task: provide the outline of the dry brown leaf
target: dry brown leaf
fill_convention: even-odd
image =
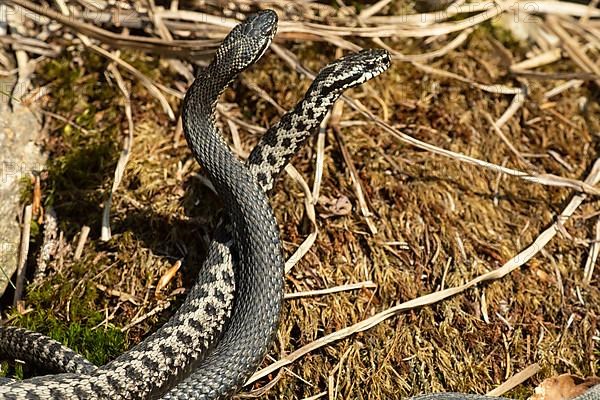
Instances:
[[[179,259],[175,264],[164,273],[159,280],[156,286],[155,292],[155,296],[159,296],[161,290],[166,287],[173,278],[180,268],[181,266],[181,262]]]
[[[595,377],[581,378],[574,375],[567,374],[563,374],[558,376],[549,378],[536,387],[535,392],[528,400],[570,400],[582,394],[592,387],[600,383],[600,377]]]
[[[325,218],[336,216],[341,216],[350,214],[352,210],[352,204],[347,196],[342,196],[338,198],[330,198],[322,195],[319,199],[319,204],[323,206],[324,212],[319,213],[320,217]]]

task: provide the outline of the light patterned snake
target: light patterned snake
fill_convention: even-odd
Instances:
[[[275,33],[277,18],[272,11],[263,11],[250,17],[232,30],[218,50],[211,64],[201,72],[188,91],[183,103],[184,132],[190,148],[224,201],[230,224],[218,231],[196,283],[181,307],[167,323],[139,344],[107,365],[97,368],[72,351],[41,335],[18,328],[0,327],[0,350],[10,355],[52,368],[62,374],[37,377],[0,386],[0,399],[141,399],[154,398],[177,399],[219,399],[228,397],[242,385],[264,357],[278,323],[282,298],[283,266],[278,230],[265,193],[272,188],[274,179],[320,123],[333,104],[346,89],[359,85],[384,71],[390,64],[389,54],[382,50],[368,50],[344,57],[321,70],[302,101],[265,134],[244,165],[235,158],[215,126],[214,115],[215,104],[220,94],[238,74],[258,60],[268,47]],[[460,394],[430,395],[430,399],[465,398]]]

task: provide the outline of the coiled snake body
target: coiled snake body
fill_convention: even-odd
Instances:
[[[62,374],[37,377],[0,386],[0,398],[47,399],[86,398],[125,399],[165,398],[172,399],[216,399],[226,397],[242,385],[264,356],[277,325],[281,305],[283,264],[277,229],[265,192],[272,188],[274,178],[320,123],[333,103],[346,89],[359,85],[384,71],[390,64],[389,54],[382,50],[369,50],[347,56],[330,64],[321,71],[300,103],[267,132],[250,156],[246,167],[231,154],[214,124],[214,107],[219,95],[240,72],[255,62],[267,49],[275,33],[277,18],[273,11],[262,11],[250,17],[232,30],[218,50],[212,62],[196,79],[188,91],[183,104],[184,131],[192,152],[209,176],[224,201],[231,225],[231,234],[222,228],[213,240],[197,281],[181,307],[168,322],[138,345],[103,367],[95,368],[68,349],[41,335],[18,328],[0,327],[0,351],[16,357],[55,368]]]

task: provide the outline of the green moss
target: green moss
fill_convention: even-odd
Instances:
[[[512,32],[508,29],[500,22],[496,18],[491,20],[487,21],[480,25],[480,29],[486,30],[496,39],[503,44],[506,48],[511,49],[519,49],[522,45],[518,39],[514,36]]]
[[[38,222],[34,219],[32,219],[30,226],[30,238],[33,239],[37,239],[39,236],[41,232],[41,228]]]
[[[27,296],[29,306],[34,309],[22,316],[13,310],[14,325],[22,327],[45,334],[81,354],[94,364],[101,365],[105,364],[126,350],[128,344],[126,334],[109,324],[103,324],[105,318],[98,304],[98,291],[91,281],[86,281],[86,286],[82,288],[77,287],[73,280],[67,281],[59,275],[54,275],[40,286],[30,289]],[[9,363],[0,363],[0,376],[12,376],[20,380],[28,375],[21,364],[15,363],[11,370]],[[68,301],[69,319],[62,315],[57,315],[55,309],[58,304],[61,310]],[[83,276],[86,272],[81,264],[77,274]]]
[[[19,185],[20,191],[19,195],[21,204],[31,204],[33,197],[33,190],[34,186],[32,181],[29,176],[25,176],[20,179]]]
[[[50,312],[38,310],[38,311],[30,313],[20,319],[19,325],[45,334],[62,343],[81,354],[93,363],[97,365],[103,365],[125,351],[126,347],[126,341],[123,333],[119,330],[109,326],[107,327],[102,326],[96,329],[91,328],[92,324],[96,323],[96,325],[102,323],[103,317],[100,313],[89,310],[84,323],[76,322],[64,323],[66,322],[56,319]],[[77,313],[84,310],[78,309]]]
[[[9,371],[9,366],[8,362],[4,361],[0,363],[0,377],[4,377],[8,375]]]
[[[98,295],[96,287],[90,282],[82,289],[75,287],[73,281],[63,282],[60,276],[56,276],[28,292],[28,299],[34,310],[24,315],[15,314],[15,325],[36,331],[47,335],[80,353],[94,364],[101,366],[125,351],[127,346],[126,335],[109,324],[105,325],[101,324],[105,318],[97,304]],[[69,317],[67,322],[63,316],[57,317],[52,307],[56,303],[58,298],[62,302],[69,302]]]

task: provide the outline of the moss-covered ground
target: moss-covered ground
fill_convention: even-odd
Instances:
[[[28,287],[22,308],[8,311],[11,323],[45,333],[81,352],[94,363],[102,364],[131,347],[163,322],[174,311],[192,283],[217,219],[219,200],[194,175],[200,172],[175,125],[142,85],[129,78],[135,129],[132,155],[114,200],[111,215],[112,240],[99,241],[102,209],[127,128],[123,96],[107,70],[109,61],[88,50],[70,50],[38,67],[35,83],[50,88],[42,106],[70,122],[46,117],[48,170],[42,182],[44,207],[54,207],[64,239],[44,281]],[[270,355],[276,359],[320,337],[354,323],[395,304],[464,282],[503,264],[551,224],[574,192],[538,185],[438,156],[399,142],[371,123],[341,129],[375,218],[378,233],[371,235],[360,212],[352,181],[333,132],[327,130],[322,195],[324,199],[348,198],[353,206],[351,214],[321,218],[330,213],[322,201],[317,207],[319,232],[315,245],[286,278],[286,292],[302,291],[372,280],[377,288],[286,301],[281,326]],[[543,371],[508,395],[524,399],[541,379],[564,372],[590,376],[599,372],[598,320],[600,313],[599,267],[588,284],[582,283],[583,269],[593,235],[598,201],[592,197],[563,228],[569,235],[559,235],[533,260],[501,280],[480,286],[430,307],[416,309],[313,352],[290,365],[264,398],[302,399],[325,391],[347,399],[393,399],[423,392],[447,390],[485,393],[531,363],[539,362]],[[483,82],[530,87],[526,103],[502,131],[525,157],[527,164],[516,157],[490,127],[486,114],[497,120],[511,102],[510,96],[487,93],[464,83],[427,74],[408,63],[396,62],[386,74],[349,93],[381,118],[428,143],[513,168],[583,179],[597,156],[600,125],[597,89],[591,81],[549,100],[542,97],[557,81],[516,78],[507,72],[505,55],[497,50],[499,46],[520,60],[528,48],[492,24],[483,24],[458,48],[431,65]],[[311,83],[269,52],[244,78],[265,90],[285,109],[290,109]],[[277,183],[272,199],[286,251],[290,254],[307,235],[301,188],[285,175]],[[277,110],[239,80],[222,98],[233,115],[264,128],[278,120]],[[154,80],[172,88],[187,84],[161,58],[125,50],[120,56]],[[285,43],[308,68],[317,69],[335,57],[335,48],[319,43],[293,44]],[[312,183],[315,147],[312,141],[292,163]],[[162,292],[155,294],[157,281],[179,258],[184,260],[182,269]],[[82,226],[91,226],[90,238],[79,261],[72,257]],[[403,53],[419,52],[422,40],[404,40],[392,44]],[[572,71],[575,66],[564,60],[546,68],[545,72]],[[33,230],[31,260],[35,260],[42,236],[41,229]],[[250,149],[259,137],[241,128],[244,149]],[[26,375],[31,372],[5,362],[2,368],[10,375]],[[342,120],[358,120],[362,117],[344,105]],[[129,327],[131,322],[150,312],[150,317]],[[168,97],[176,112],[181,101]],[[587,110],[580,109],[582,97],[588,100]],[[549,155],[558,153],[564,165]],[[254,386],[263,387],[273,375]]]

